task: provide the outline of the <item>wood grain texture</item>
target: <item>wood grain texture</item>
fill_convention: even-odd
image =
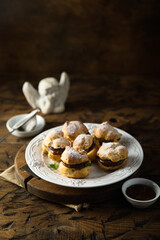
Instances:
[[[157,0],[140,1],[134,0],[129,1],[125,0],[120,1],[116,0],[112,1],[98,0],[93,1],[89,0],[81,1],[83,0],[45,0],[11,1],[8,0],[0,2],[0,44],[1,48],[0,55],[0,73],[6,73],[23,72],[34,75],[38,73],[49,76],[55,73],[59,73],[65,70],[71,74],[93,75],[98,74],[160,74],[159,66],[160,62],[160,30],[159,32],[160,17],[159,13],[160,7],[160,2]]]
[[[129,240],[137,239],[139,240],[154,239],[156,240],[160,238],[160,202],[158,201],[150,207],[144,210],[135,209],[127,203],[122,195],[120,187],[115,194],[116,196],[102,203],[92,203],[90,209],[78,212],[62,205],[43,200],[31,194],[24,189],[7,182],[0,180],[0,240],[10,239],[15,240],[19,239],[24,240],[36,239],[37,240],[54,240],[58,239],[81,240],[100,240],[104,239]],[[136,76],[120,76],[116,77],[98,76],[91,77],[71,75],[71,86],[69,96],[66,103],[66,108],[65,113],[45,115],[46,125],[45,130],[64,123],[64,121],[77,119],[86,122],[95,122],[99,123],[103,121],[109,120],[112,125],[120,128],[132,134],[142,145],[144,152],[144,161],[138,174],[142,177],[146,177],[157,182],[160,186],[159,167],[160,117],[160,94],[159,90],[160,84],[159,78]],[[0,90],[0,137],[7,133],[6,124],[7,119],[15,115],[31,111],[21,91],[21,86],[28,76],[18,72],[12,75],[11,73],[1,75],[2,82]],[[10,135],[0,146],[0,161],[1,165],[0,170],[4,170],[13,163],[17,152],[23,144],[27,144],[32,138],[23,139]],[[39,76],[37,72],[37,76],[30,75],[30,79],[36,87],[39,80]],[[19,84],[14,84],[15,80]]]

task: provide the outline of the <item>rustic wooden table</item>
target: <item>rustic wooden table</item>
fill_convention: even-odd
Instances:
[[[115,191],[113,197],[104,202],[91,204],[90,208],[77,212],[72,209],[57,203],[52,203],[41,199],[29,193],[25,189],[6,181],[0,180],[0,239],[33,239],[41,240],[64,239],[98,240],[102,239],[145,240],[160,239],[160,206],[159,201],[147,209],[141,210],[133,208],[123,197],[120,188]],[[92,77],[71,76],[71,85],[68,99],[67,99],[65,112],[60,114],[52,114],[44,116],[46,121],[45,130],[62,124],[67,120],[80,120],[84,122],[99,123],[105,121],[109,121],[113,126],[118,127],[126,131],[135,137],[142,145],[144,152],[144,162],[136,175],[148,178],[160,184],[159,159],[159,152],[160,110],[159,78],[138,76],[110,77],[102,76]],[[0,138],[7,133],[6,122],[9,118],[15,115],[31,111],[21,91],[22,85],[26,78],[23,76],[12,76],[12,82],[8,75],[1,76],[0,101]],[[23,139],[10,135],[0,146],[0,170],[2,172],[13,164],[17,152],[25,143],[26,145],[32,138]],[[38,78],[34,82],[34,86],[37,86]],[[34,81],[31,77],[29,81]]]

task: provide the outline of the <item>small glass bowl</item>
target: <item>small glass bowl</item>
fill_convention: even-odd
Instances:
[[[159,198],[160,194],[160,187],[154,182],[148,179],[142,178],[132,178],[134,179],[127,180],[127,181],[123,183],[122,188],[122,192],[128,202],[134,206],[134,207],[139,208],[144,208],[148,207],[154,203]],[[152,188],[154,191],[156,196],[152,199],[148,200],[137,200],[130,197],[126,194],[126,191],[128,187],[135,185],[138,185],[136,184],[141,184]]]

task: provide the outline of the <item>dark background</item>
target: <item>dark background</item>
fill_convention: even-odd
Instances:
[[[0,81],[4,80],[6,76],[10,77],[15,76],[14,81],[23,77],[25,81],[51,76],[59,76],[62,71],[66,71],[70,75],[90,76],[103,75],[160,75],[160,0],[123,0],[119,1],[96,0],[26,0],[0,0]]]

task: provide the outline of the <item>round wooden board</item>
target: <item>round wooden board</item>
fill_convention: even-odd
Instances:
[[[15,158],[15,166],[16,174],[18,179],[22,185],[28,192],[41,198],[47,200],[54,202],[56,202],[66,204],[73,204],[86,203],[101,202],[108,199],[111,199],[116,189],[121,187],[122,182],[121,182],[104,187],[90,188],[73,188],[60,186],[46,181],[40,178],[33,173],[29,168],[25,160],[25,152],[26,146],[23,146],[17,153],[16,157]]]

